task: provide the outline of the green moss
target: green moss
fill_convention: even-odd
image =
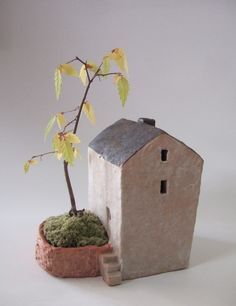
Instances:
[[[44,234],[48,242],[52,245],[58,247],[77,247],[89,245],[93,245],[102,246],[108,242],[108,236],[104,227],[98,217],[91,212],[85,211],[82,216],[69,216],[69,214],[66,214],[58,216],[54,216],[47,219],[44,224]]]

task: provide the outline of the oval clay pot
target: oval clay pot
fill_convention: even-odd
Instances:
[[[44,236],[43,229],[44,221],[39,227],[39,231],[37,240],[35,253],[37,261],[41,267],[49,273],[55,276],[60,277],[68,278],[91,277],[100,276],[99,259],[99,255],[105,253],[109,252],[113,249],[110,244],[106,244],[102,246],[93,246],[95,245],[73,248],[55,247],[48,243]]]

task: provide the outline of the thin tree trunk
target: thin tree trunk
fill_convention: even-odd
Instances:
[[[69,194],[70,197],[71,207],[70,213],[74,214],[72,215],[77,215],[77,210],[76,203],[74,195],[73,190],[70,179],[68,169],[68,164],[65,160],[64,163],[64,169],[65,177],[66,181]]]
[[[79,58],[75,58],[85,65],[85,67],[88,79],[88,83],[85,90],[84,95],[77,114],[73,131],[73,134],[76,134],[83,107],[84,104],[86,100],[88,92],[93,81],[99,72],[102,65],[102,64],[99,66],[96,72],[92,78],[91,80],[90,78],[87,67],[87,62],[84,62],[79,59]],[[77,210],[76,203],[72,187],[68,170],[68,164],[64,159],[64,169],[65,177],[67,185],[71,203],[71,207],[70,214],[76,215],[79,213],[83,213],[83,210]]]

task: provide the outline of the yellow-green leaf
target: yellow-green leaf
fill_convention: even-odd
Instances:
[[[61,160],[62,156],[62,153],[56,153],[56,156],[58,160]]]
[[[24,169],[25,175],[29,170],[30,164],[28,160],[24,165]]]
[[[96,119],[94,110],[92,104],[90,102],[86,101],[83,105],[83,110],[86,116],[91,122],[91,123],[95,124],[96,123]]]
[[[72,133],[67,133],[65,136],[66,141],[68,141],[68,142],[73,144],[80,143],[80,140],[78,136]]]
[[[115,48],[117,49],[113,49],[108,55],[109,58],[115,61],[118,66],[121,70],[122,71],[127,73],[128,75],[128,65],[126,56],[124,50],[120,48]]]
[[[54,150],[58,153],[62,153],[61,139],[60,138],[59,134],[55,134],[52,140],[52,145]]]
[[[34,159],[30,159],[32,160],[29,160],[29,164],[31,165],[35,165],[38,164],[38,160]]]
[[[79,77],[79,73],[78,72],[72,65],[68,64],[63,64],[59,66],[59,70],[60,68],[61,73],[63,73],[70,76]]]
[[[56,116],[55,116],[51,118],[48,123],[45,130],[44,135],[44,139],[45,141],[52,128],[55,122],[56,118]]]
[[[105,74],[109,73],[110,69],[110,60],[109,56],[105,56],[103,59],[102,69],[102,73]]]
[[[59,129],[62,129],[63,125],[64,127],[66,123],[66,120],[63,114],[62,113],[58,113],[56,116],[56,118]]]
[[[118,66],[121,70],[122,71],[127,73],[128,75],[128,68],[127,59],[125,55],[123,55],[125,56],[121,58],[116,60],[116,62]]]
[[[120,79],[122,75],[121,74],[117,74],[115,75],[114,76],[114,81],[116,85],[119,79]]]
[[[119,78],[118,76],[117,83],[116,81],[117,85],[117,86],[120,98],[122,102],[122,106],[124,106],[127,99],[128,94],[129,90],[129,85],[128,81],[124,76],[120,76]]]
[[[55,89],[56,97],[58,100],[61,92],[62,80],[61,72],[59,68],[58,67],[55,71],[54,76],[54,81]]]
[[[87,83],[87,75],[85,67],[85,65],[81,65],[83,66],[81,67],[79,75],[82,82],[85,87]]]
[[[78,158],[81,159],[81,156],[79,148],[74,148],[73,152],[74,154],[74,159]]]
[[[34,159],[30,159],[32,160],[28,160],[24,165],[24,170],[25,174],[28,172],[31,165],[36,165],[38,162],[38,160]]]
[[[87,63],[87,68],[93,72],[96,73],[98,69],[98,67],[94,62],[90,61]]]
[[[67,135],[61,136],[59,134],[55,134],[53,138],[53,147],[56,152],[56,158],[60,160],[63,156],[63,159],[71,165],[72,163],[73,165],[74,158],[74,154],[72,146],[72,143],[67,139]]]
[[[65,140],[63,140],[61,141],[62,145],[62,154],[65,161],[68,162],[69,165],[72,165],[74,161],[74,154],[73,150],[72,145],[69,141]]]

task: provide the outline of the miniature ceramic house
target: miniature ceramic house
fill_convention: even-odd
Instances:
[[[112,246],[119,260],[122,279],[131,279],[185,268],[188,266],[193,235],[200,188],[200,184],[203,161],[199,155],[180,141],[155,126],[155,121],[150,119],[142,119],[137,122],[121,119],[101,132],[89,145],[89,208],[100,217],[108,232]]]

